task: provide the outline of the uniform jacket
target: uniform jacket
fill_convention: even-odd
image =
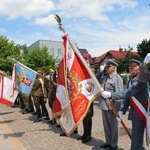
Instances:
[[[146,83],[140,82],[138,80],[134,81],[134,82],[130,88],[119,92],[115,92],[111,94],[113,100],[118,100],[116,99],[124,98],[124,105],[121,109],[121,112],[122,110],[124,114],[125,114],[127,110],[130,105],[130,101],[129,101],[132,96],[133,96],[140,102],[147,100],[148,102],[148,84]],[[129,113],[128,119],[130,120],[139,119],[140,119],[140,118],[132,106],[131,107]],[[147,109],[147,104],[146,104],[142,106],[145,107],[143,108]]]
[[[102,73],[98,73],[96,76],[103,88],[105,87],[105,90],[110,92],[114,92],[123,90],[123,82],[122,78],[118,75],[116,71],[114,72],[110,75],[108,76],[109,75],[104,75],[103,77]],[[101,109],[106,110],[112,110],[108,102],[101,97],[100,96],[99,106]],[[113,103],[117,111],[121,108],[122,102],[123,99],[120,99],[120,101],[113,101]],[[105,82],[105,80],[106,81],[106,85]],[[107,82],[106,80],[107,79]]]
[[[37,78],[35,81],[35,82],[32,89],[32,94],[35,96],[42,97],[43,96],[44,97],[42,89],[42,86],[40,80]]]

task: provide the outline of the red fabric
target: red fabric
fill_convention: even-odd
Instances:
[[[13,103],[5,99],[1,98],[0,99],[0,103],[7,104],[5,105],[12,106],[13,104]]]

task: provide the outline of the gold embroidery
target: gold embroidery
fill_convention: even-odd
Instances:
[[[71,70],[69,72],[68,70],[67,80],[69,95],[70,101],[73,103],[76,99],[80,98],[79,95],[82,91],[82,84],[80,84],[78,83],[82,81],[80,80],[82,79],[78,78],[78,74]]]

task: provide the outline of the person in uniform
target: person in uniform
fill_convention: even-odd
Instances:
[[[56,78],[57,74],[55,70],[51,68],[49,71],[49,79],[50,79],[48,83],[46,88],[48,93],[48,100],[49,106],[51,109],[52,115],[52,119],[47,123],[50,123],[52,125],[56,124],[56,120],[53,116],[53,110],[56,93],[57,85],[57,76]]]
[[[118,125],[119,125],[115,115],[111,107],[110,108],[110,104],[101,97],[100,96],[99,105],[100,109],[102,109],[102,117],[105,136],[106,143],[100,146],[102,148],[109,148],[109,150],[116,150],[118,147]],[[123,90],[123,81],[121,77],[117,73],[117,69],[118,65],[115,61],[111,60],[107,60],[105,64],[100,67],[100,70],[96,75],[97,78],[104,89],[105,90],[112,92],[120,91]],[[117,111],[120,110],[122,104],[122,100],[121,97],[119,101],[113,101],[113,104]],[[105,69],[105,74],[103,74],[103,72]]]
[[[38,75],[37,76],[37,77],[34,84],[32,89],[33,97],[36,109],[37,115],[37,116],[36,120],[32,121],[34,122],[32,123],[39,122],[43,119],[41,119],[42,115],[42,112],[43,110],[43,114],[44,113],[46,117],[45,119],[48,120],[49,118],[48,112],[46,106],[45,107],[44,96],[43,89],[44,83],[44,79],[42,79],[41,75],[40,77],[41,74],[43,77],[43,73],[41,70],[38,70],[38,73],[39,74],[40,74],[40,75]],[[42,109],[42,111],[40,110]]]
[[[132,121],[131,147],[131,150],[142,150],[147,149],[143,146],[144,140],[143,142],[144,130],[144,124],[142,119],[138,114],[138,113],[135,108],[135,104],[133,104],[133,99],[134,97],[134,101],[138,101],[139,105],[146,110],[148,106],[148,96],[149,98],[148,91],[148,86],[147,82],[141,82],[142,80],[139,75],[140,74],[141,70],[140,70],[139,74],[138,73],[137,79],[128,89],[118,92],[114,92],[104,91],[101,93],[102,97],[106,98],[110,98],[114,101],[116,101],[118,99],[122,98],[124,99],[124,103],[123,106],[118,113],[118,115],[121,117],[118,119],[122,119],[122,115],[125,114],[129,107],[130,105],[129,116],[128,114],[128,119]]]

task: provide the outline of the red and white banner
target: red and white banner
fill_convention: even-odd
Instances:
[[[62,98],[58,99],[60,102],[60,104],[62,104],[61,100],[65,99],[65,96],[68,96],[67,100],[69,101],[68,105],[69,105],[69,108],[63,111],[62,112],[58,118],[57,118],[62,128],[68,137],[69,136],[73,133],[73,132],[75,128],[76,128],[86,115],[89,108],[94,99],[100,94],[99,84],[97,80],[91,70],[78,50],[73,44],[68,37],[68,33],[67,35],[63,36],[64,43],[63,41],[64,47],[64,69],[65,67],[64,72],[59,72],[59,74],[65,73],[64,74],[64,80],[68,83],[64,84],[64,88],[67,89],[66,95]],[[55,113],[57,113],[56,110]],[[57,93],[56,96],[57,98]]]
[[[12,96],[12,78],[8,76],[1,72],[0,73],[0,103],[6,104],[7,105],[12,106],[12,105],[16,99],[18,95],[18,91],[16,90],[15,89]]]
[[[131,97],[131,102],[130,100],[131,104],[136,111],[140,118],[141,118],[146,129],[146,141],[147,145],[149,145],[150,139],[150,118],[148,113],[138,100],[134,97]],[[149,111],[149,106],[148,109]]]

